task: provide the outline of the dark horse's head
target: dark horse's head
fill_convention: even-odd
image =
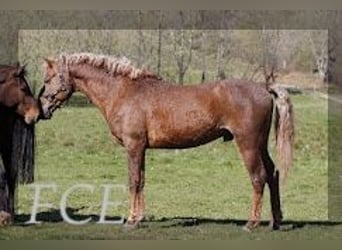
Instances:
[[[66,64],[65,59],[62,54],[58,60],[51,59],[45,59],[44,76],[44,84],[39,94],[39,100],[41,104],[42,113],[41,116],[42,119],[50,119],[54,111],[58,108],[70,97],[73,92],[73,88],[71,83],[69,81],[69,73],[67,67],[67,62]]]
[[[18,175],[20,183],[29,183],[33,182],[34,176],[34,124],[38,119],[40,112],[38,101],[35,98],[27,81],[25,76],[26,72],[24,67],[18,64],[15,66],[0,65],[0,145],[1,150],[0,155],[3,160],[8,159],[4,161],[6,169],[10,168],[13,174],[12,178],[16,179]],[[11,179],[10,183],[17,182]]]
[[[18,65],[14,66],[0,66],[0,105],[14,110],[18,114],[23,117],[25,122],[28,124],[32,124],[37,121],[40,113],[40,110],[37,102],[34,98],[33,94],[29,86],[25,77],[26,73],[25,68],[26,67]]]

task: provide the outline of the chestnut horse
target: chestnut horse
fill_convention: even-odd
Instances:
[[[34,127],[33,123],[37,120],[40,112],[39,106],[37,102],[34,98],[25,76],[25,68],[19,65],[13,66],[0,65],[0,69],[0,226],[11,222],[15,213],[15,191],[18,178],[21,183],[29,183],[33,181],[34,159]]]
[[[82,92],[97,106],[105,118],[114,139],[126,149],[128,159],[130,202],[130,212],[125,226],[135,227],[144,218],[144,202],[143,191],[145,180],[145,152],[147,148],[184,148],[195,147],[209,142],[221,137],[227,140],[235,139],[250,176],[253,188],[252,212],[245,228],[250,230],[257,226],[260,220],[263,191],[265,183],[269,185],[272,214],[271,222],[273,229],[278,229],[282,218],[280,202],[279,185],[279,175],[268,152],[268,140],[275,100],[276,112],[275,122],[277,137],[277,142],[281,163],[280,173],[286,174],[291,164],[293,133],[292,105],[286,91],[280,88],[270,88],[269,91],[262,85],[241,80],[226,80],[193,86],[180,86],[169,84],[154,74],[144,69],[138,69],[131,65],[128,59],[87,53],[62,54],[56,59],[45,59],[44,83],[39,96],[42,107],[42,116],[46,119],[50,119],[54,111],[62,105],[76,91]]]

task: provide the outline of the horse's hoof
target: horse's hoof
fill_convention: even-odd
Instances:
[[[146,220],[145,216],[141,215],[142,216],[137,216],[136,221],[138,221],[136,222],[140,224],[142,222],[146,221]]]
[[[138,222],[140,221],[126,221],[126,223],[124,225],[125,228],[131,230],[131,229],[135,229],[138,228],[140,223]]]
[[[252,231],[253,230],[246,225],[241,228],[246,232],[251,233]]]
[[[275,223],[271,222],[269,225],[269,228],[274,231],[280,230],[280,224],[279,223]]]
[[[246,223],[246,224],[243,228],[244,231],[248,232],[252,232],[259,224],[259,222],[257,221],[250,221]]]
[[[4,211],[0,211],[0,227],[2,226],[6,226],[11,224],[12,222],[12,218],[10,214]]]
[[[280,227],[282,219],[281,217],[282,217],[281,215],[279,219],[278,217],[276,220],[271,219],[269,225],[269,229],[273,231],[281,230],[280,229]]]

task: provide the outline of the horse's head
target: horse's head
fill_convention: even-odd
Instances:
[[[58,108],[70,97],[73,92],[72,84],[69,81],[68,73],[65,67],[67,65],[63,61],[63,57],[58,61],[53,59],[45,59],[44,68],[44,83],[42,88],[39,94],[39,100],[41,104],[42,113],[41,118],[46,119],[50,119],[54,111]]]
[[[4,106],[15,110],[15,112],[22,116],[27,124],[31,124],[37,121],[40,111],[38,104],[34,97],[29,85],[25,77],[26,73],[25,66],[20,66],[19,63],[15,66],[4,66],[0,67],[0,104]]]

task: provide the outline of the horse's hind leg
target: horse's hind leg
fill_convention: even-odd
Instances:
[[[263,154],[263,159],[264,165],[266,169],[267,175],[267,182],[270,192],[270,198],[272,214],[271,222],[270,226],[275,230],[279,229],[282,218],[281,206],[279,188],[279,173],[277,169],[275,172],[275,167],[273,162],[270,156],[269,155],[268,150],[266,149]]]
[[[250,231],[259,225],[261,216],[262,204],[262,199],[265,185],[266,181],[266,172],[263,163],[261,154],[258,145],[256,145],[256,140],[251,140],[252,138],[250,136],[249,140],[245,138],[241,139],[237,138],[237,144],[245,164],[249,173],[253,189],[252,204],[250,216],[248,221],[245,227],[246,230]]]

